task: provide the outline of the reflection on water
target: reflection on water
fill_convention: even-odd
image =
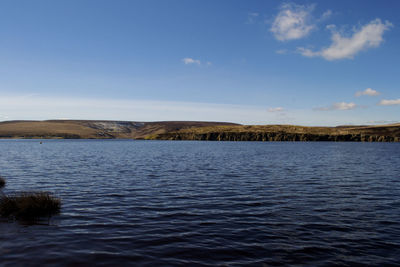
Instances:
[[[397,264],[400,260],[400,150],[400,144],[382,143],[299,143],[124,141],[76,140],[45,140],[41,146],[37,140],[0,140],[0,175],[7,178],[6,192],[25,190],[41,190],[54,192],[63,199],[62,213],[49,222],[28,226],[0,221],[0,265],[37,265],[48,264],[83,265],[91,263],[107,265],[114,264],[151,265],[268,265],[286,264],[303,265],[350,265],[359,264],[382,265]]]

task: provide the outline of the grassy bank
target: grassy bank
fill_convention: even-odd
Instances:
[[[4,187],[5,187],[6,182],[4,178],[2,177],[0,177],[0,190]]]
[[[246,126],[239,125],[237,126],[228,126],[206,127],[185,129],[177,131],[147,136],[147,139],[158,140],[197,140],[220,141],[342,141],[365,142],[400,142],[400,125],[373,126],[331,127],[310,127],[287,125]]]

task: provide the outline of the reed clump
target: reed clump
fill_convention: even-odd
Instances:
[[[4,178],[0,176],[0,188],[1,190],[4,186],[5,187],[6,182]]]
[[[59,213],[61,209],[61,200],[58,198],[47,192],[22,192],[19,193],[4,195],[0,198],[0,216],[2,217],[26,220],[34,220],[43,217],[49,217],[55,215]]]

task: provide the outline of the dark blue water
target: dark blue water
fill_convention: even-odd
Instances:
[[[53,265],[57,266],[116,265],[145,265],[149,266],[190,265],[232,266],[239,265],[270,266],[282,264],[312,266],[368,264],[377,266],[398,264],[400,260],[400,143],[346,143],[236,142],[112,141],[45,140],[42,145],[36,140],[1,140],[0,145],[0,175],[7,179],[6,192],[38,190],[55,192],[63,201],[62,213],[48,222],[36,225],[24,225],[14,222],[0,221],[0,266]]]

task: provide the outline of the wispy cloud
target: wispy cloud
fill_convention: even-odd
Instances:
[[[246,24],[254,24],[257,20],[258,16],[259,18],[259,13],[254,12],[250,12],[249,14],[248,12],[248,16],[247,19]]]
[[[357,106],[356,104],[352,102],[348,103],[344,102],[340,102],[338,103],[334,103],[332,107],[333,107],[334,110],[350,110],[356,108]]]
[[[185,65],[196,65],[211,66],[212,64],[213,63],[209,61],[205,62],[200,61],[200,60],[187,57],[188,58],[183,58],[182,61]]]
[[[392,100],[382,100],[377,104],[380,105],[385,106],[396,105],[400,105],[400,99],[396,99]]]
[[[399,121],[393,120],[376,120],[374,121],[367,121],[368,124],[388,124],[399,123]]]
[[[332,11],[330,10],[328,10],[324,12],[321,16],[319,20],[322,21],[327,19],[331,17],[332,13]]]
[[[63,97],[7,95],[1,94],[0,99],[0,105],[3,116],[0,120],[42,120],[59,118],[105,120],[149,121],[187,120],[192,121],[223,121],[247,124],[279,124],[314,125],[324,125],[363,124],[367,120],[355,116],[350,116],[345,112],[316,112],[309,109],[292,109],[281,112],[270,112],[263,106],[254,106],[190,102],[168,101],[156,101],[132,99],[106,99],[71,97]],[[395,120],[395,114],[384,118],[388,120]],[[379,120],[379,117],[370,116],[368,120]]]
[[[136,100],[83,98],[75,97],[68,98],[64,97],[26,96],[10,95],[12,96],[0,95],[0,106],[2,110],[2,114],[7,114],[7,116],[1,116],[0,120],[40,120],[60,118],[80,119],[107,120],[148,121],[188,120],[191,121],[223,121],[252,124],[265,124],[269,122],[279,123],[281,118],[276,118],[275,114],[268,113],[264,106],[255,106],[191,102],[167,101]]]
[[[186,57],[188,58],[184,58],[181,60],[185,63],[184,64],[188,65],[191,64],[195,64],[199,65],[202,63],[200,62],[202,61],[198,60],[192,58]]]
[[[283,112],[285,109],[282,107],[275,107],[274,108],[270,108],[269,107],[268,112]]]
[[[383,40],[383,36],[384,32],[390,29],[393,25],[387,21],[384,24],[380,19],[376,19],[362,27],[357,31],[355,31],[351,37],[346,37],[336,31],[335,25],[328,25],[328,29],[332,30],[332,43],[330,46],[319,51],[314,51],[310,49],[299,47],[298,50],[303,56],[310,57],[321,57],[327,60],[353,59],[355,55],[364,50],[371,48],[379,47]]]
[[[274,34],[275,38],[280,41],[286,41],[291,40],[300,39],[306,36],[315,28],[315,24],[311,23],[311,13],[314,9],[314,5],[299,5],[292,3],[285,3],[280,7],[280,11],[273,21],[270,31]]]
[[[313,110],[322,111],[339,110],[351,110],[356,108],[357,106],[355,103],[351,102],[347,103],[348,102],[337,102],[339,103],[335,103],[330,106],[326,107],[322,107],[316,108]]]
[[[373,88],[368,88],[363,91],[357,91],[355,94],[356,97],[365,96],[363,95],[368,96],[377,96],[381,94],[377,91],[372,89]]]
[[[278,54],[282,54],[281,55],[289,53],[288,52],[288,50],[286,49],[281,49],[274,51]]]

